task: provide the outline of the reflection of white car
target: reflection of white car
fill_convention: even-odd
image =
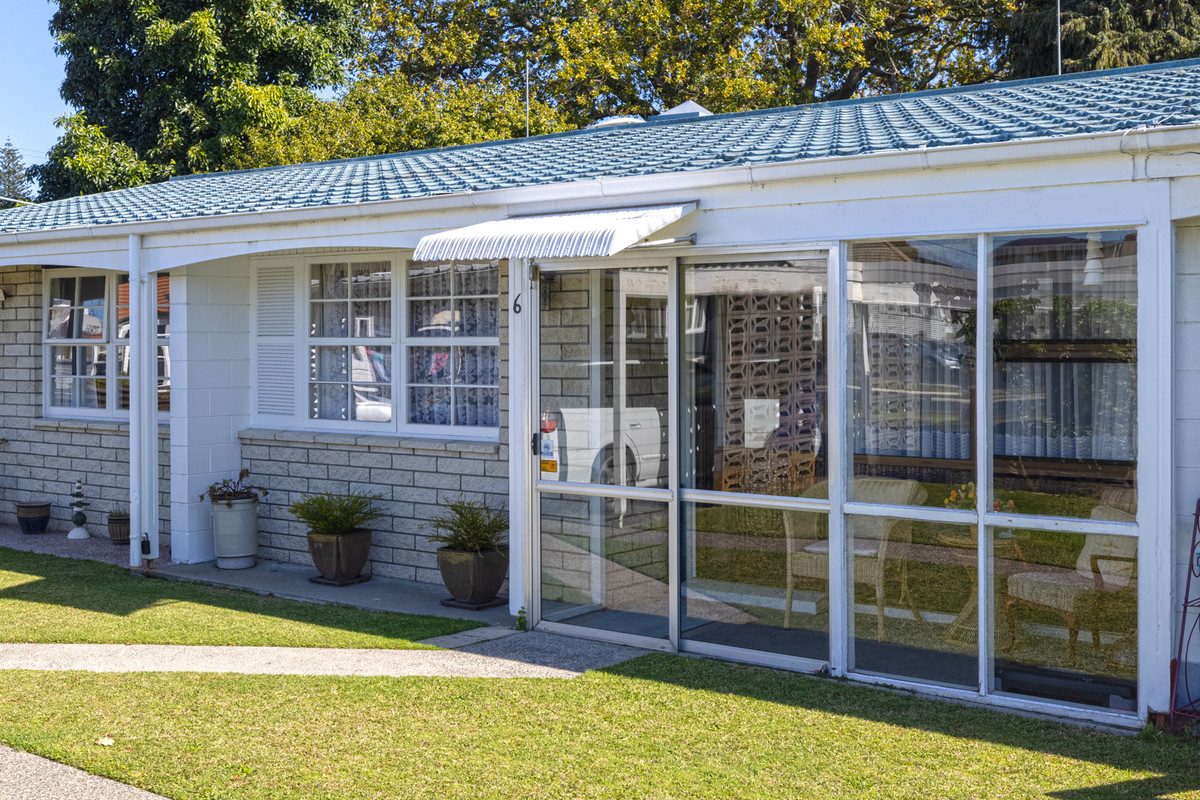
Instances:
[[[651,407],[621,409],[615,414],[613,408],[565,409],[546,412],[542,414],[540,457],[543,469],[542,478],[584,483],[655,487],[660,485],[660,472],[666,465],[664,454],[664,428],[659,410]],[[619,425],[624,454],[624,465],[616,460],[616,431]]]

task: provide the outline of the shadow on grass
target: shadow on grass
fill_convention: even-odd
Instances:
[[[732,663],[664,654],[652,654],[606,668],[601,671],[621,677],[665,683],[691,690],[728,694],[882,724],[926,731],[935,734],[1044,753],[1075,760],[1108,765],[1118,769],[1154,773],[1149,777],[1107,785],[1089,786],[1051,792],[1046,796],[1071,800],[1115,798],[1163,798],[1186,792],[1200,792],[1200,738],[1182,739],[1163,734],[1140,735],[1120,734],[976,707],[960,705],[852,683]]]
[[[474,621],[365,610],[338,605],[305,603],[238,590],[146,577],[110,564],[27,552],[0,547],[0,571],[18,574],[17,581],[0,589],[0,603],[11,601],[78,610],[110,618],[129,619],[139,612],[176,603],[190,603],[217,610],[250,614],[350,633],[400,640],[413,641],[477,627]]]

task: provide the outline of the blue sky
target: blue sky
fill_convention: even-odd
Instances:
[[[46,0],[0,0],[0,46],[4,67],[0,81],[0,145],[8,138],[19,151],[26,166],[44,162],[46,153],[58,138],[59,130],[53,126],[54,119],[67,113],[69,109],[58,94],[63,78],[63,62],[54,52],[52,38],[48,31],[48,22],[58,4]]]

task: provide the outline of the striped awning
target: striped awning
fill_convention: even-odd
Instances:
[[[695,210],[697,202],[676,205],[615,209],[555,215],[519,217],[491,221],[426,236],[420,240],[413,257],[415,261],[481,260],[532,258],[602,257],[612,255],[640,242]]]

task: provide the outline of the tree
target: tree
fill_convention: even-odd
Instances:
[[[1200,56],[1200,2],[1176,0],[1061,0],[1063,72],[1078,72],[1161,62]],[[1055,0],[1021,0],[1016,11],[993,29],[992,38],[999,55],[999,67],[1007,77],[1020,78],[1054,75],[1057,71]]]
[[[775,0],[613,0],[607,4],[577,0],[533,0],[521,3],[469,0],[372,0],[367,52],[356,66],[362,75],[400,74],[417,83],[472,80],[521,91],[526,58],[531,62],[533,95],[572,125],[582,125],[613,113],[653,114],[691,98],[715,111],[731,111],[978,82],[994,75],[988,37],[994,20],[1011,12],[1017,0]]]
[[[17,200],[31,201],[33,192],[32,184],[26,174],[25,166],[18,150],[12,145],[11,140],[7,140],[0,150],[0,198],[11,198],[11,200],[0,199],[0,209],[13,207],[18,204],[10,201]]]
[[[282,125],[312,105],[311,89],[336,84],[342,77],[342,59],[352,52],[357,42],[356,0],[61,0],[50,24],[58,52],[66,57],[66,76],[60,94],[82,114],[64,122],[64,137],[43,169],[59,178],[43,185],[43,194],[56,197],[115,186],[144,172],[148,179],[160,179],[173,174],[221,169],[243,144],[246,130]],[[79,167],[107,148],[116,171]],[[118,184],[103,183],[109,176],[119,179]]]
[[[62,137],[50,150],[47,163],[30,168],[29,173],[39,181],[39,201],[47,201],[73,195],[88,194],[140,185],[155,180],[163,180],[171,174],[169,168],[152,165],[140,159],[130,146],[107,137],[102,127],[89,124],[83,112],[56,120],[56,125],[64,130]]]
[[[441,147],[521,137],[526,133],[526,114],[523,98],[514,92],[484,84],[461,81],[442,81],[427,85],[414,85],[402,75],[385,75],[361,79],[350,86],[338,101],[322,102],[315,100],[306,112],[283,125],[248,129],[243,147],[229,159],[231,168],[250,168],[277,164],[327,160]],[[530,106],[529,131],[534,135],[567,129],[554,111],[538,101]]]

